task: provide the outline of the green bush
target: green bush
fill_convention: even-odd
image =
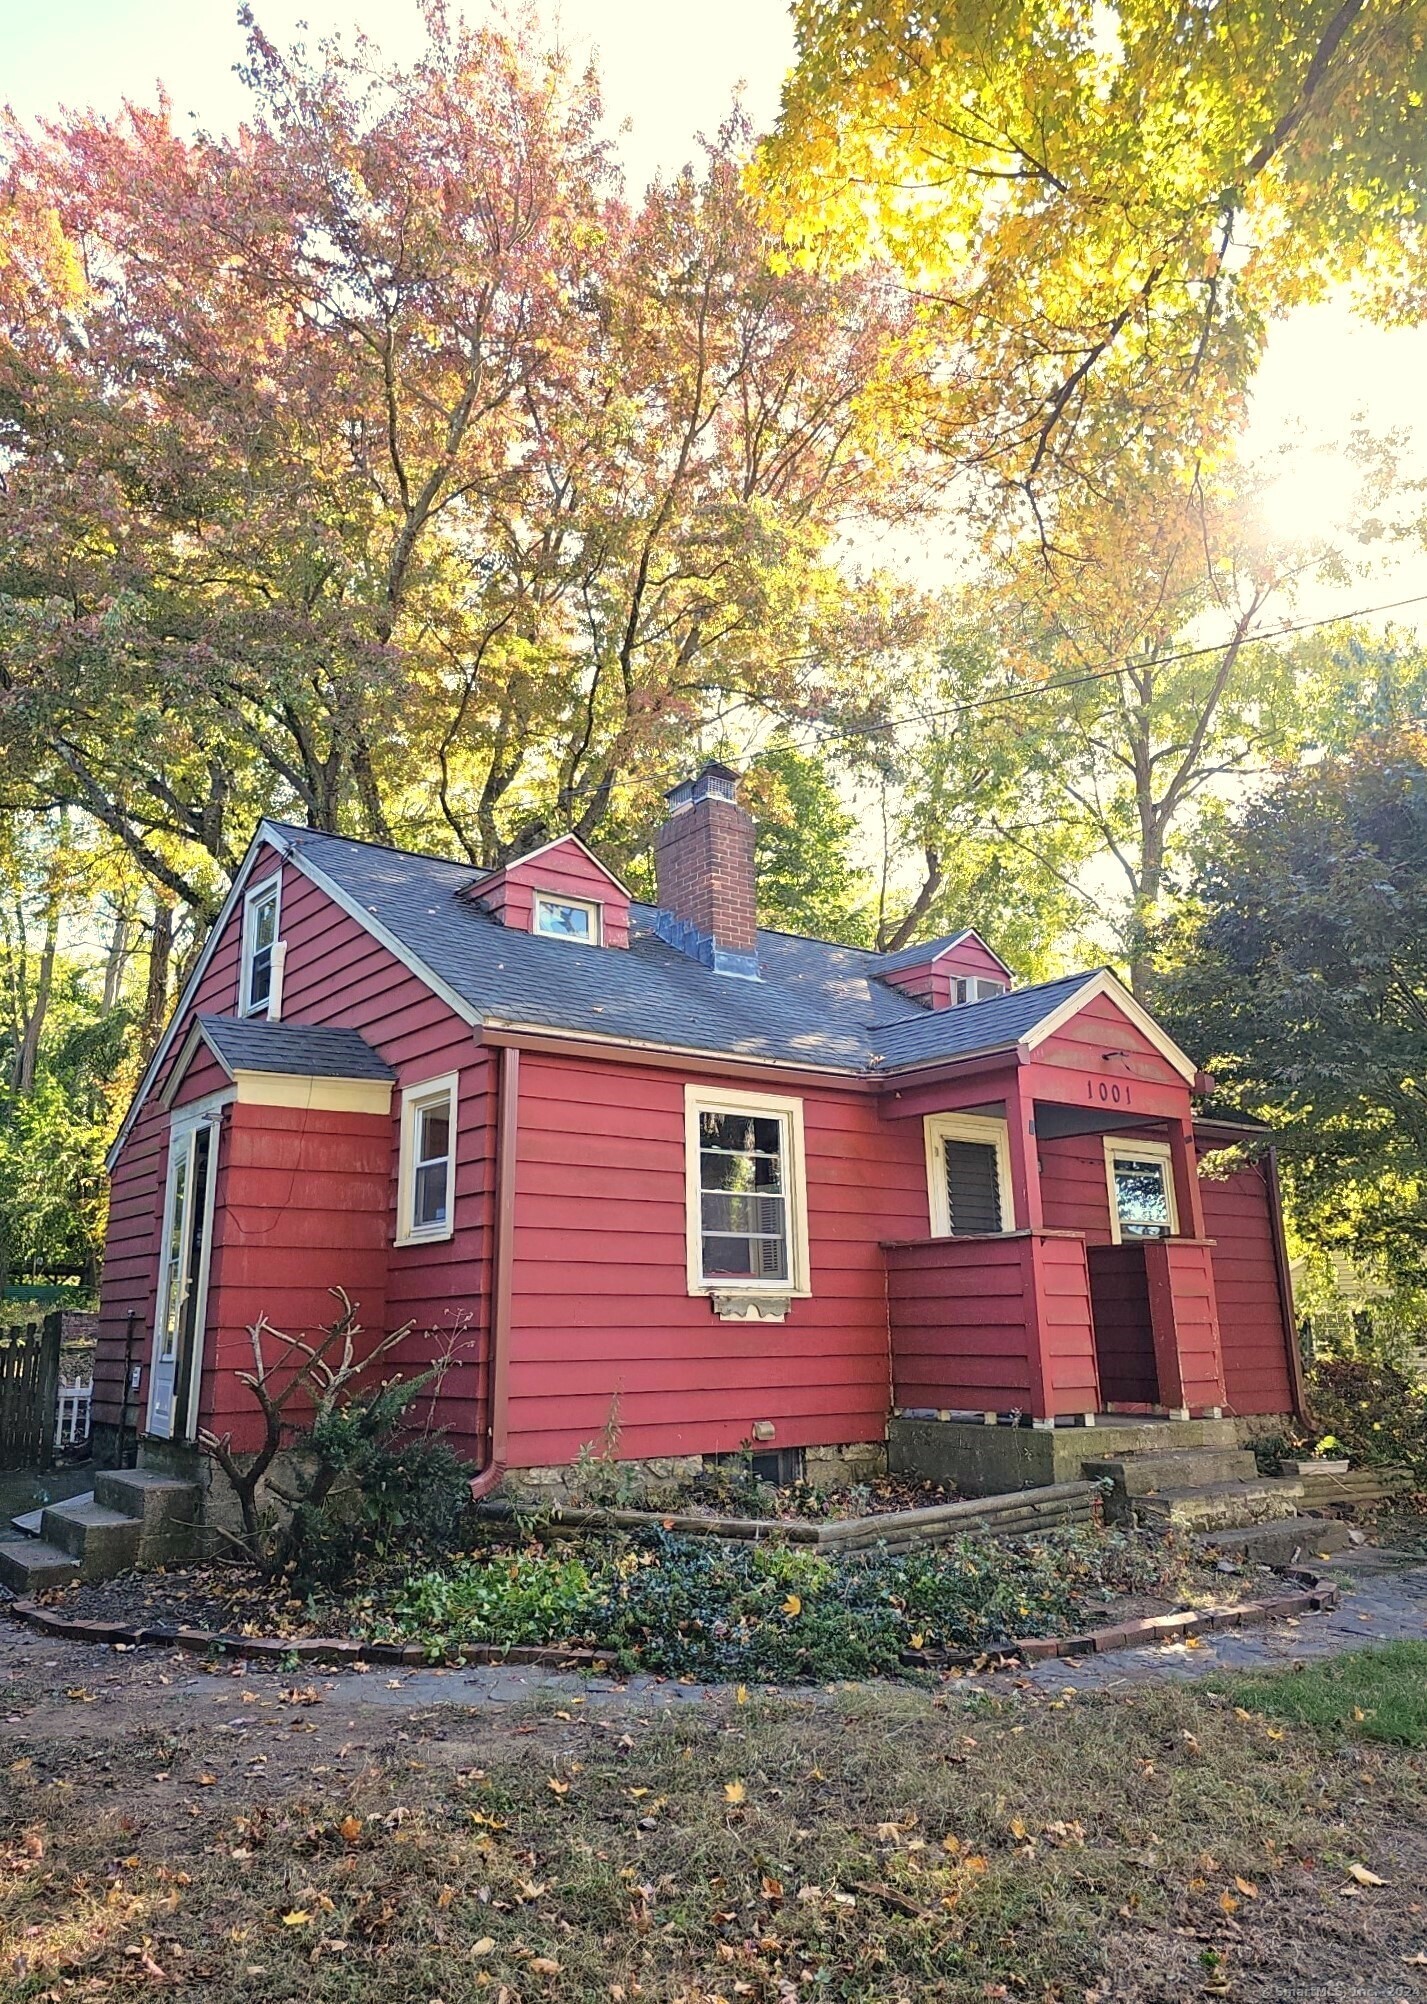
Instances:
[[[1390,1365],[1337,1358],[1317,1363],[1308,1381],[1309,1402],[1316,1425],[1315,1441],[1334,1440],[1353,1461],[1369,1464],[1405,1464],[1414,1470],[1417,1488],[1427,1490],[1427,1389]]]

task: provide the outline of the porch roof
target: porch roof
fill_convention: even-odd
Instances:
[[[872,1069],[884,1072],[936,1060],[969,1057],[1015,1049],[1022,1039],[1083,988],[1095,981],[1103,970],[1088,970],[1052,981],[1009,991],[1001,996],[951,1009],[930,1011],[878,1028],[871,1060]]]
[[[240,1070],[292,1076],[392,1082],[397,1074],[355,1030],[256,1018],[242,1019],[202,1014],[197,1020],[200,1033],[230,1077]]]

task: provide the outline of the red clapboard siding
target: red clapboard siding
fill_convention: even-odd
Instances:
[[[1207,1242],[1184,1239],[1145,1240],[1144,1249],[1152,1315],[1155,1322],[1162,1399],[1167,1403],[1186,1406],[1192,1410],[1222,1406],[1225,1396],[1221,1363],[1218,1320],[1211,1260],[1212,1249]],[[1168,1381],[1177,1370],[1178,1387]]]
[[[355,1028],[393,1066],[398,1078],[391,1121],[375,1120],[365,1135],[339,1124],[350,1116],[247,1107],[231,1109],[219,1151],[217,1203],[250,1222],[246,1240],[215,1234],[214,1288],[200,1397],[202,1419],[246,1412],[231,1373],[248,1362],[247,1324],[261,1311],[280,1327],[315,1329],[335,1312],[327,1288],[342,1284],[359,1303],[363,1325],[376,1332],[412,1320],[416,1328],[391,1361],[417,1365],[455,1341],[462,1361],[444,1380],[438,1414],[459,1451],[482,1460],[489,1428],[486,1399],[493,1181],[494,1059],[443,1001],[305,876],[268,849],[255,862],[258,878],[282,867],[281,935],[286,945],[283,1009],[285,1019]],[[96,1417],[118,1421],[125,1317],[135,1309],[141,1361],[146,1368],[151,1346],[168,1122],[159,1096],[188,1026],[178,1024],[169,1057],[115,1163],[96,1360]],[[400,1088],[451,1071],[459,1073],[455,1232],[447,1242],[403,1249],[393,1246]],[[188,1011],[231,1015],[236,1011],[242,916],[239,908],[226,925]],[[218,1067],[198,1073],[183,1099],[226,1083]],[[130,1421],[145,1414],[146,1387],[130,1404]],[[284,1178],[292,1196],[278,1205]]]
[[[1088,1250],[1101,1395],[1107,1407],[1115,1405],[1151,1405],[1161,1402],[1143,1241],[1095,1245]]]
[[[683,1079],[659,1068],[524,1054],[522,1058],[510,1378],[510,1458],[514,1466],[569,1460],[616,1417],[622,1455],[721,1452],[738,1446],[758,1420],[773,1420],[779,1447],[880,1439],[885,1425],[888,1387],[886,1291],[878,1239],[927,1229],[925,1174],[919,1124],[881,1121],[872,1103],[842,1092],[803,1091],[813,1298],[794,1301],[783,1324],[721,1322],[705,1298],[687,1293]]]
[[[1110,1209],[1103,1138],[1100,1134],[1044,1139],[1038,1145],[1044,1219],[1047,1228],[1081,1231],[1093,1245],[1111,1243]]]
[[[1291,1412],[1293,1400],[1268,1192],[1262,1170],[1250,1164],[1223,1178],[1203,1177],[1200,1184],[1207,1236],[1214,1242],[1212,1262],[1218,1309],[1227,1410],[1242,1415]]]
[[[1028,1238],[1019,1235],[1003,1239],[931,1240],[886,1248],[894,1405],[917,1409],[1029,1409],[1034,1403],[1034,1368],[1031,1353],[1034,1337],[1033,1269]]]

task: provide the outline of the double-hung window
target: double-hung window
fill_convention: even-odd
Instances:
[[[1178,1230],[1171,1152],[1167,1143],[1106,1138],[1105,1145],[1112,1239],[1116,1241],[1173,1236]]]
[[[244,903],[243,939],[240,978],[240,1014],[267,1014],[272,1004],[280,914],[280,876],[275,874],[248,890]]]
[[[686,1128],[689,1288],[692,1293],[735,1293],[805,1294],[808,1290],[808,1260],[801,1101],[767,1095],[714,1092],[691,1086],[686,1089]]]
[[[410,1243],[449,1238],[454,1228],[454,1171],[458,1075],[452,1074],[405,1089],[402,1098],[401,1137],[399,1166],[397,1243]]]

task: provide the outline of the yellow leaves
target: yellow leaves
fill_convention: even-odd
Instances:
[[[282,1916],[282,1926],[291,1928],[304,1927],[311,1923],[313,1916],[309,1909],[302,1908],[292,1910]]]
[[[1242,1896],[1249,1899],[1256,1899],[1258,1895],[1257,1885],[1236,1874],[1234,1883],[1237,1889]]]
[[[550,1792],[560,1797],[567,1795],[571,1792],[571,1783],[553,1776],[547,1780],[547,1787]]]
[[[534,1973],[547,1976],[554,1976],[561,1973],[561,1966],[558,1961],[551,1957],[545,1956],[532,1957],[527,1966]]]
[[[783,1612],[790,1617],[796,1617],[802,1612],[802,1600],[798,1594],[790,1592],[781,1604]]]
[[[1018,1842],[1023,1841],[1027,1838],[1027,1827],[1024,1821],[1019,1815],[1011,1819],[1008,1826],[1010,1833]]]
[[[736,1687],[735,1696],[735,1702],[739,1705],[745,1705],[748,1701],[748,1693],[746,1685],[740,1684]]]
[[[1226,1890],[1220,1894],[1218,1903],[1224,1912],[1231,1915],[1237,1911],[1240,1903],[1234,1896]]]
[[[741,1805],[746,1799],[746,1788],[742,1781],[735,1780],[725,1784],[723,1792],[726,1802],[731,1805]]]
[[[1361,1887],[1374,1888],[1383,1886],[1388,1882],[1358,1862],[1348,1864],[1347,1869],[1348,1876]]]
[[[477,1939],[472,1945],[470,1952],[472,1959],[482,1958],[490,1954],[495,1948],[495,1943],[492,1937],[486,1935]]]

